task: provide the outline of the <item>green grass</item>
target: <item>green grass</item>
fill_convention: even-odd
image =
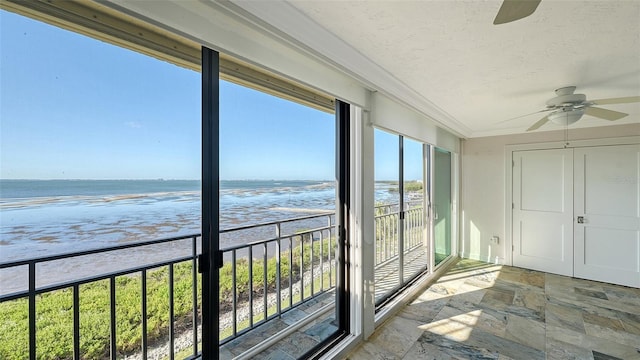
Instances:
[[[331,279],[330,278],[328,273],[323,273],[323,278],[317,277],[314,280],[314,290],[316,294],[324,283],[325,287],[326,287],[330,280],[335,286],[335,273],[333,273]],[[192,355],[193,351],[193,347],[189,347],[175,354],[175,359],[181,359],[186,358]],[[223,340],[233,335],[233,331],[232,328],[227,328],[220,331],[219,338]],[[250,325],[249,318],[238,323],[237,326],[238,331],[248,328]],[[293,295],[292,302],[294,305],[302,300],[300,293]],[[268,308],[268,312],[269,316],[277,312],[277,304]],[[305,300],[312,295],[310,286],[305,286]],[[254,323],[261,321],[264,317],[262,313],[254,315]],[[201,343],[198,344],[198,349],[201,349]],[[288,299],[285,304],[288,306]],[[283,304],[283,310],[286,309]],[[168,359],[167,356],[164,360]]]
[[[36,326],[38,359],[67,359],[73,357],[73,288],[67,288],[36,296]],[[80,344],[82,357],[88,359],[108,357],[110,342],[110,320],[109,309],[110,283],[107,279],[80,286]],[[142,342],[141,275],[116,277],[116,346],[119,356],[140,351]],[[28,352],[28,302],[26,298],[0,303],[0,359],[23,359]],[[149,344],[166,338],[170,327],[169,304],[168,267],[147,271],[147,323]],[[191,326],[192,316],[192,267],[190,261],[174,266],[174,314],[176,322],[175,329],[181,329]],[[304,239],[302,266],[300,251],[301,235],[295,238],[291,265],[288,251],[283,251],[280,265],[282,274],[287,274],[291,267],[294,282],[298,280],[302,268],[307,272],[311,267],[311,245],[314,250],[313,266],[319,266],[321,245],[325,261],[329,251],[333,252],[335,240],[315,241],[311,244],[308,238]],[[221,310],[229,310],[232,303],[232,263],[226,262],[220,272],[220,300]],[[238,259],[236,263],[237,290],[238,302],[246,301],[249,296],[249,272],[247,259]],[[260,259],[254,261],[252,270],[254,298],[263,294],[264,261]],[[268,292],[274,292],[276,286],[277,258],[267,259],[267,282]],[[201,281],[199,277],[198,282],[198,303],[201,304]],[[281,279],[282,288],[288,287],[288,275]],[[270,314],[276,310],[269,309]]]
[[[314,293],[318,293],[320,291],[322,283],[326,288],[329,283],[330,279],[335,286],[335,272],[333,272],[331,280],[328,273],[323,273],[323,277],[314,277]],[[219,336],[221,340],[233,335],[233,328],[227,328],[220,331]],[[238,322],[237,327],[238,332],[250,327],[250,323],[249,319]],[[304,297],[305,300],[312,296],[311,287],[309,284],[305,284]],[[264,319],[264,313],[262,312],[254,314],[253,321],[254,323],[258,323]],[[302,299],[301,294],[298,293],[293,295],[292,302],[294,308]],[[277,304],[272,306],[268,307],[267,312],[268,316],[277,313]],[[281,305],[283,312],[288,308],[289,301],[285,300]]]
[[[42,359],[65,359],[73,357],[73,326],[72,287],[36,296],[36,337],[37,358]],[[109,353],[110,330],[109,303],[110,285],[108,279],[80,286],[80,344],[83,358],[100,358],[107,357]],[[142,336],[141,321],[141,276],[121,276],[116,279],[116,317],[117,347],[119,354],[131,353],[139,350]],[[22,359],[28,352],[28,305],[27,298],[0,303],[0,316],[3,320],[0,326],[0,359]],[[168,268],[162,268],[148,272],[147,285],[148,337],[152,340],[167,335],[169,330],[168,279]],[[179,323],[187,322],[190,316],[192,291],[190,262],[175,265],[174,278],[174,311]]]
[[[282,251],[280,262],[281,280],[281,288],[288,287],[288,272],[292,272],[294,282],[299,279],[301,271],[300,260],[301,256],[300,243],[303,236],[294,236],[292,256],[293,264],[290,264],[289,251]],[[233,264],[226,261],[220,271],[220,304],[222,310],[231,306],[233,297]],[[245,258],[237,259],[235,269],[236,275],[237,302],[248,300],[249,295],[249,261]],[[321,251],[324,261],[328,260],[329,252],[333,258],[335,239],[313,242],[313,266],[319,266],[321,259]],[[259,296],[264,292],[264,259],[254,259],[252,266],[253,282],[253,292]],[[274,291],[276,287],[277,270],[278,266],[276,257],[267,258],[267,282],[268,292]],[[302,262],[304,271],[308,271],[312,267],[311,256],[311,242],[309,238],[305,238],[302,252],[304,256]]]

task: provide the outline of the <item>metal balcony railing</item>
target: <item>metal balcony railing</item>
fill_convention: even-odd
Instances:
[[[114,246],[91,250],[0,263],[0,272],[8,271],[15,281],[26,280],[26,284],[12,284],[12,289],[0,289],[0,317],[7,302],[14,302],[16,306],[26,308],[25,338],[22,351],[15,357],[44,358],[86,358],[82,343],[81,323],[84,316],[95,316],[81,312],[82,290],[86,285],[106,282],[104,295],[109,300],[101,311],[108,328],[108,336],[102,338],[104,350],[92,353],[92,357],[120,358],[133,352],[146,359],[151,348],[157,348],[158,343],[165,342],[165,357],[173,359],[176,353],[195,356],[199,353],[201,301],[201,278],[197,271],[197,259],[201,252],[200,233],[171,238]],[[333,251],[335,244],[333,213],[328,213],[223,230],[219,232],[222,236],[242,242],[245,231],[268,227],[274,228],[274,237],[222,249],[224,264],[220,274],[220,297],[221,321],[221,343],[226,342],[285,312],[310,299],[335,288],[335,256]],[[71,319],[69,342],[59,355],[38,353],[38,332],[42,330],[45,316],[37,310],[43,297],[66,291],[71,293],[72,301],[70,305],[61,304],[60,311]],[[123,291],[122,283],[137,282],[139,304],[132,319],[121,319],[122,306],[119,301]],[[118,326],[130,327],[139,336],[137,349],[121,345]],[[49,273],[59,271],[62,261],[72,268],[62,272],[74,272],[72,279],[48,281]],[[150,298],[156,291],[166,295],[160,310],[149,308]],[[176,287],[188,287],[190,305],[185,303],[185,299],[175,299]],[[96,270],[91,263],[110,262],[108,271]],[[319,222],[325,225],[303,230],[290,230]],[[190,350],[175,344],[179,336],[182,344],[187,343]],[[151,328],[150,323],[166,325]],[[158,278],[163,283],[158,291]],[[185,333],[189,333],[190,339],[184,340]],[[191,274],[185,279],[184,272]],[[181,279],[176,279],[179,270]]]
[[[162,351],[164,358],[173,359],[179,353],[182,357],[199,354],[201,305],[201,280],[197,270],[197,259],[201,252],[200,233],[171,238],[1,263],[0,272],[23,273],[27,276],[16,275],[16,288],[0,290],[0,317],[8,303],[25,309],[24,334],[14,334],[24,339],[18,358],[46,358],[48,354],[38,353],[38,333],[50,325],[38,308],[45,297],[65,291],[70,297],[70,304],[61,304],[60,309],[69,323],[69,335],[59,334],[61,342],[67,347],[51,358],[86,358],[86,334],[82,333],[83,317],[102,316],[106,334],[96,337],[104,344],[92,356],[115,359],[134,353],[143,359],[151,356],[149,351]],[[273,233],[272,237],[222,249],[224,266],[220,269],[220,340],[225,343],[311,299],[331,292],[336,286],[335,232],[334,213],[323,214],[221,230],[220,236],[235,243],[246,242],[243,233],[261,228]],[[397,205],[376,206],[376,267],[398,256],[397,222],[399,218]],[[405,252],[422,245],[423,208],[413,206],[405,210]],[[106,300],[99,314],[85,314],[82,307],[84,287],[100,285]],[[133,283],[139,292],[137,308],[131,319],[123,319],[123,304],[119,302],[125,291],[123,285]],[[52,281],[46,277],[62,264],[72,267],[70,279]],[[121,346],[118,327],[127,327],[136,334],[133,338],[134,348]],[[109,263],[109,271],[102,271],[91,266],[95,262]],[[143,262],[137,255],[145,253]]]
[[[27,356],[31,359],[42,358],[70,358],[77,359],[86,358],[82,351],[80,326],[83,315],[80,310],[81,288],[86,285],[103,281],[108,281],[108,303],[107,308],[98,309],[109,315],[104,318],[108,323],[108,340],[102,353],[95,353],[91,356],[115,359],[124,356],[124,351],[118,348],[117,326],[128,322],[117,319],[119,306],[117,299],[121,284],[133,278],[139,280],[140,292],[139,322],[140,347],[141,357],[146,359],[149,342],[156,339],[150,339],[148,325],[149,321],[160,314],[151,313],[148,308],[148,291],[147,282],[157,270],[166,269],[167,279],[166,287],[169,324],[167,328],[169,340],[169,348],[174,349],[176,335],[176,301],[174,291],[176,283],[174,278],[176,267],[182,264],[190,264],[189,268],[191,289],[190,310],[186,316],[184,311],[181,317],[191,316],[190,326],[192,334],[192,355],[198,355],[198,341],[199,305],[201,298],[197,269],[198,241],[200,234],[193,234],[179,237],[107,247],[99,249],[0,263],[0,270],[18,270],[26,266],[28,281],[26,289],[0,294],[0,303],[14,301],[16,306],[27,305],[28,341],[25,345],[25,351],[18,358]],[[85,266],[91,267],[91,259],[113,252],[124,252],[122,256],[145,247],[159,247],[169,250],[176,242],[190,247],[186,254],[145,264],[103,273],[98,273],[78,279],[39,285],[38,275],[52,270],[52,266],[46,266],[61,261],[72,261],[84,258]],[[72,305],[70,310],[66,304],[60,304],[60,312],[68,312],[72,319],[72,343],[67,345],[68,352],[62,349],[63,354],[45,354],[37,352],[37,333],[44,328],[36,322],[43,320],[44,316],[37,311],[38,302],[49,294],[70,290],[72,294]],[[170,350],[168,357],[173,360],[174,352]],[[61,343],[66,334],[59,334]],[[3,354],[9,357],[17,354]],[[27,303],[21,303],[25,298]]]
[[[329,214],[309,216],[220,231],[221,235],[261,227],[273,228],[274,238],[252,242],[223,249],[223,266],[221,272],[220,307],[222,315],[220,325],[221,343],[225,343],[240,335],[293,308],[334,288],[336,272],[334,222],[334,213]],[[284,229],[287,225],[325,218],[325,225],[316,226],[311,229],[293,231]],[[223,278],[230,279],[230,284],[222,283]],[[291,230],[297,227],[288,226]]]
[[[385,204],[375,206],[376,247],[375,258],[375,265],[380,266],[397,258],[399,249],[399,225],[400,213],[398,208],[398,204]],[[406,208],[404,212],[404,251],[409,252],[419,246],[423,245],[423,236],[422,231],[424,227],[424,215],[421,201],[411,201],[406,203]]]

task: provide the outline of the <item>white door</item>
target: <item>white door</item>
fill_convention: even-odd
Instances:
[[[640,287],[640,145],[620,145],[575,149],[575,213],[576,217],[575,230],[575,263],[574,276],[623,285]]]
[[[521,151],[513,152],[513,255],[513,265],[520,267],[569,276],[573,275],[573,153],[572,149],[554,149],[550,150]]]

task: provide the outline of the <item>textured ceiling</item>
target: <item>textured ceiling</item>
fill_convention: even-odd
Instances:
[[[306,32],[305,22],[320,27],[381,68],[407,88],[448,116],[437,120],[444,122],[453,120],[464,136],[471,137],[522,132],[543,116],[536,114],[509,121],[505,120],[544,109],[545,101],[555,96],[553,89],[574,84],[589,99],[634,96],[640,96],[640,1],[573,1],[543,0],[533,15],[515,22],[496,26],[492,23],[502,1],[444,1],[289,1],[303,20],[288,23],[287,33]],[[640,104],[617,104],[602,107],[631,114],[614,124],[640,123]],[[358,73],[358,60],[346,52],[330,54],[330,58],[347,70]],[[587,127],[609,125],[615,123],[585,115],[574,127]],[[317,36],[301,40],[308,49],[322,51],[322,45],[331,39]],[[549,123],[537,131],[557,130],[559,126]],[[360,76],[368,76],[360,70]]]

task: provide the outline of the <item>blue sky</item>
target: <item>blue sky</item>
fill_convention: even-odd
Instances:
[[[200,74],[127,50],[4,11],[0,11],[0,179],[200,179]],[[220,164],[221,179],[294,179],[325,180],[334,179],[334,115],[222,81],[220,98],[221,124]],[[397,178],[397,137],[389,135],[376,140],[376,180],[392,180]]]
[[[393,134],[377,129],[374,134],[375,178],[376,181],[398,181],[399,177],[399,140],[398,135]],[[414,140],[405,137],[403,141],[404,155],[404,181],[422,180],[423,168],[422,159],[423,155],[422,150],[422,144]]]

